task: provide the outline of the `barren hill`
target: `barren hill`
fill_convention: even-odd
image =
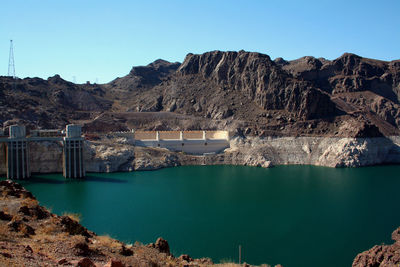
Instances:
[[[107,84],[97,85],[85,84],[79,85],[64,81],[58,75],[45,80],[37,78],[18,79],[14,90],[11,78],[0,76],[0,95],[2,103],[0,114],[0,124],[6,126],[18,120],[33,127],[37,125],[48,128],[60,127],[67,122],[76,122],[84,124],[85,131],[102,131],[136,129],[210,129],[225,128],[244,135],[305,136],[344,136],[361,137],[399,134],[400,118],[399,102],[400,98],[400,60],[388,62],[364,58],[347,53],[332,61],[321,58],[305,57],[290,62],[280,58],[273,60],[267,55],[245,51],[233,52],[212,51],[204,54],[188,54],[182,64],[158,60],[146,66],[134,67],[127,76],[118,78]]]

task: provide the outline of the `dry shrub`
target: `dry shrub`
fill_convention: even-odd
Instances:
[[[0,223],[0,240],[3,241],[8,241],[13,238],[10,235],[10,231],[7,225],[2,223],[1,225]]]
[[[13,259],[8,258],[4,257],[0,257],[0,266],[18,267],[21,265],[16,263],[15,263]]]
[[[24,199],[20,202],[21,204],[19,205],[23,206],[27,206],[28,208],[32,208],[38,205],[38,201],[35,199],[30,198],[26,198]]]
[[[233,263],[223,263],[219,264],[216,264],[212,266],[219,267],[240,267],[238,266],[242,267],[244,265],[241,265]]]
[[[42,229],[42,233],[43,233],[47,235],[51,235],[57,232],[58,232],[58,229],[57,225],[50,223],[51,224],[46,224]]]

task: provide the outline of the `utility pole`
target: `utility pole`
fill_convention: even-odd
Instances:
[[[8,76],[13,78],[13,88],[15,91],[16,87],[16,80],[15,67],[13,47],[13,40],[10,40],[10,48],[9,57],[8,72]]]
[[[241,264],[241,245],[239,245],[239,264]]]

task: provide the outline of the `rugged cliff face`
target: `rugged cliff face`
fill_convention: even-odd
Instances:
[[[315,87],[310,83],[295,78],[272,61],[269,56],[258,53],[250,53],[242,51],[238,52],[224,52],[216,51],[198,55],[189,54],[178,70],[181,75],[199,75],[203,78],[212,80],[223,89],[231,89],[242,93],[257,104],[261,108],[267,110],[284,110],[295,113],[297,118],[306,119],[311,119],[324,117],[338,113],[333,102],[331,102],[328,95]]]

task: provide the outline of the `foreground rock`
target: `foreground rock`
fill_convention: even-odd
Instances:
[[[400,226],[392,234],[392,239],[396,242],[391,245],[377,245],[367,251],[361,253],[357,255],[353,262],[353,267],[366,267],[389,266],[400,266]]]
[[[18,184],[8,180],[2,180],[0,184],[0,230],[0,266],[65,266],[98,267],[103,266],[116,267],[139,266],[137,267],[156,266],[214,266],[210,258],[192,259],[188,254],[176,258],[170,252],[170,246],[166,240],[159,238],[155,243],[146,246],[139,243],[128,245],[107,236],[98,236],[81,225],[75,220],[73,215],[58,216],[41,207],[31,193]]]

